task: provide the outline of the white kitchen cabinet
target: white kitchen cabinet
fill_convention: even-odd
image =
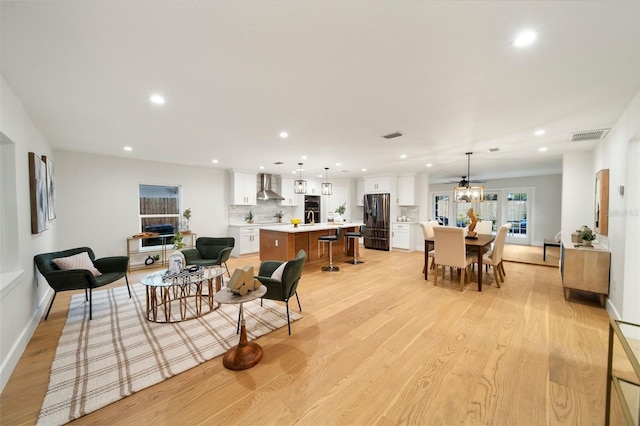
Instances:
[[[259,226],[229,226],[229,235],[235,238],[235,244],[231,254],[232,257],[238,257],[259,252],[260,247]]]
[[[365,178],[364,183],[364,189],[365,193],[382,193],[391,192],[391,178],[388,176],[381,177],[375,177]]]
[[[411,252],[415,251],[415,242],[416,230],[417,224],[413,223],[394,223],[392,226],[392,248],[395,249],[405,250],[406,251]]]
[[[231,174],[231,182],[232,204],[235,205],[257,205],[257,178],[255,174],[233,171]]]
[[[415,182],[415,175],[410,175],[408,176],[398,176],[397,181],[397,205],[416,205]]]
[[[357,180],[356,183],[356,205],[359,206],[363,206],[364,204],[364,196],[365,192],[364,187],[364,180]]]
[[[309,195],[322,195],[321,190],[321,182],[316,180],[308,179],[307,180],[307,190],[306,194]]]
[[[295,178],[283,177],[281,179],[281,191],[280,195],[285,199],[280,201],[280,206],[298,206],[299,194],[294,194],[294,186]]]

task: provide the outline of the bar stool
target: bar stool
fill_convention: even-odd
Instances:
[[[320,243],[329,243],[329,266],[325,267],[322,267],[322,271],[327,271],[331,272],[335,271],[339,271],[339,267],[333,266],[332,255],[332,246],[333,242],[341,241],[343,234],[342,228],[337,228],[335,235],[326,235],[318,237],[318,253],[320,258]],[[324,251],[324,244],[323,246],[323,253]]]
[[[348,232],[344,233],[347,243],[346,248],[347,252],[350,246],[349,241],[353,239],[354,241],[354,256],[352,261],[347,262],[355,265],[360,264],[364,262],[357,259],[358,254],[359,250],[359,238],[364,237],[366,226],[361,224],[358,231]]]

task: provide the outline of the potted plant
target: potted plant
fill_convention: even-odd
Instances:
[[[583,241],[584,245],[588,247],[592,246],[592,241],[596,239],[597,238],[597,234],[590,229],[588,228],[587,228],[582,231],[580,235]]]
[[[190,230],[190,224],[191,210],[192,209],[188,208],[184,210],[183,215],[183,216],[185,220],[185,230]]]
[[[330,220],[331,221],[340,223],[344,221],[343,220],[342,215],[345,213],[346,209],[346,202],[341,205],[335,210],[335,214],[333,216]]]
[[[173,244],[173,249],[178,250],[184,247],[186,245],[183,241],[183,234],[179,231],[178,231],[172,240]]]
[[[249,223],[253,223],[254,213],[250,210],[247,214],[244,219]]]
[[[277,218],[280,223],[283,221],[283,217],[284,215],[283,211],[279,211],[275,213],[274,217]]]

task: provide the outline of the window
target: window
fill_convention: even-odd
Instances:
[[[172,236],[179,230],[180,218],[181,194],[181,188],[177,186],[145,185],[141,184],[139,187],[139,204],[140,230],[143,232],[155,232],[161,235]],[[151,238],[142,240],[142,247],[162,245],[162,238]],[[167,243],[171,242],[172,238],[167,237]]]
[[[447,226],[449,222],[449,205],[450,207],[449,199],[450,199],[449,195],[444,195],[440,194],[434,196],[434,219],[438,221],[442,225]]]

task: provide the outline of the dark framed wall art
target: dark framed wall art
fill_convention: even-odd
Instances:
[[[29,152],[29,168],[30,190],[31,218],[31,228],[32,234],[41,233],[47,229],[47,198],[46,165],[41,157],[32,152]]]
[[[601,235],[608,235],[608,227],[609,181],[609,169],[603,169],[596,174],[595,187],[595,198],[594,221],[594,232]]]
[[[42,156],[44,162],[46,166],[46,177],[47,199],[47,219],[52,220],[56,218],[55,205],[55,194],[54,163],[51,158],[46,156]]]

